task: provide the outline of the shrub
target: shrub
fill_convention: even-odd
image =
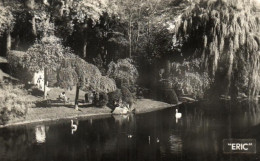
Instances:
[[[116,62],[118,63],[111,62],[108,66],[108,70],[107,75],[115,80],[118,87],[127,86],[128,86],[132,85],[136,83],[139,75],[137,70],[135,66],[132,64],[132,60],[130,59],[120,59]]]
[[[108,101],[108,95],[106,93],[102,92],[100,93],[99,94],[99,100],[98,100],[96,105],[99,107],[102,107],[107,105]]]
[[[172,83],[179,95],[188,95],[195,98],[204,98],[204,94],[210,87],[211,79],[210,81],[209,75],[205,72],[199,72],[199,65],[201,60],[197,59],[196,59],[189,62],[187,61],[182,62],[184,63],[173,63],[172,69],[171,70],[170,83]]]
[[[162,100],[168,103],[172,104],[176,104],[178,103],[178,99],[177,95],[173,89],[161,89],[159,93]]]
[[[0,6],[0,20],[1,18],[0,25],[0,36],[4,36],[3,35],[6,30],[11,28],[12,29],[14,25],[15,21],[14,19],[15,19],[11,11],[11,8],[10,7],[6,7]]]
[[[77,74],[73,69],[69,67],[70,68],[64,68],[60,69],[58,73],[57,78],[58,82],[57,80],[59,86],[63,88],[67,88],[68,90],[68,88],[73,86],[76,85],[76,81],[75,78],[77,78]]]
[[[116,84],[114,80],[110,78],[109,78],[106,76],[102,76],[100,79],[100,83],[99,90],[107,93],[111,92],[116,90],[117,86],[116,88]]]
[[[129,90],[128,88],[124,87],[121,88],[122,97],[122,101],[130,105],[130,108],[134,102],[134,98],[132,94]]]
[[[29,98],[28,100],[27,93],[23,90],[21,89],[16,86],[9,85],[5,85],[7,86],[0,87],[0,123],[3,124],[14,118],[19,117],[25,116],[28,110],[28,108],[34,107],[35,106]]]
[[[95,65],[87,63],[87,62],[80,58],[77,57],[73,58],[65,58],[61,66],[64,70],[70,69],[70,74],[64,75],[64,77],[67,77],[65,83],[72,82],[74,85],[76,81],[77,83],[79,76],[82,80],[82,85],[81,89],[85,91],[92,91],[92,90],[104,92],[111,92],[115,90],[116,90],[116,84],[114,80],[109,78],[105,76],[102,76],[100,71],[99,70]]]
[[[121,98],[122,100],[122,95],[121,90],[117,89],[118,90],[108,93],[109,103],[108,101],[109,105],[108,103],[109,107],[110,107],[114,108],[115,104],[114,106],[115,102],[118,102]]]

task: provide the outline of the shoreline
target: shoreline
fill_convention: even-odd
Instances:
[[[74,108],[64,107],[66,106],[62,106],[60,107],[50,107],[46,108],[42,107],[29,109],[28,114],[24,117],[20,118],[16,118],[13,120],[4,125],[0,125],[0,128],[3,128],[13,126],[18,126],[22,125],[29,124],[54,121],[66,119],[81,118],[87,118],[91,117],[95,118],[101,116],[106,116],[113,115],[111,109],[107,107],[99,108],[95,107],[91,107],[83,108],[79,107],[79,111],[75,111]],[[174,105],[176,104],[170,104],[163,102],[153,100],[149,99],[138,99],[132,107],[136,109],[134,114],[138,114],[147,113],[164,109],[176,106],[177,106],[181,103]]]

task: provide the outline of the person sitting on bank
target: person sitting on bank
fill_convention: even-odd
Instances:
[[[66,92],[62,92],[59,96],[59,99],[64,101],[64,103],[68,102],[69,99],[67,97],[65,93]]]

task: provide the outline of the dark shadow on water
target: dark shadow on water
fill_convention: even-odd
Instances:
[[[222,147],[222,139],[234,138],[257,139],[257,145],[260,144],[259,140],[260,132],[260,106],[255,103],[232,103],[224,101],[220,101],[215,104],[210,104],[206,102],[199,102],[192,104],[185,104],[178,107],[183,117],[176,122],[175,113],[175,108],[171,108],[155,112],[136,115],[114,116],[101,119],[90,118],[82,119],[78,119],[77,130],[71,135],[71,124],[70,120],[20,126],[9,128],[0,129],[0,160],[8,160],[13,161],[17,160],[36,161],[50,160],[57,161],[75,161],[79,160],[94,161],[120,161],[124,160],[131,161],[166,161],[170,160],[183,161],[256,161],[260,156],[260,150],[258,145],[257,148],[257,153],[252,155],[231,155],[223,154]]]

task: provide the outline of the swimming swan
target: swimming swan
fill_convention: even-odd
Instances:
[[[71,120],[71,129],[72,127],[71,132],[72,134],[77,131],[77,125],[75,124],[73,124],[73,120]]]
[[[179,119],[180,118],[182,117],[182,113],[179,113],[177,108],[176,111],[175,117]]]

